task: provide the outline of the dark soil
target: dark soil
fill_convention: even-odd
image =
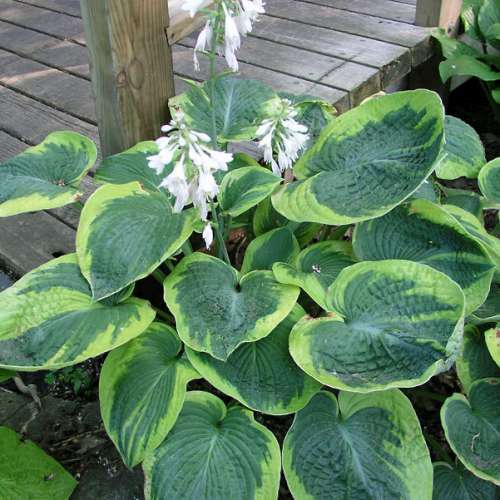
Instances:
[[[113,445],[106,435],[100,418],[98,399],[98,382],[100,370],[105,356],[100,356],[66,372],[23,374],[25,384],[35,384],[43,404],[42,409],[37,411],[35,403],[25,396],[21,396],[12,381],[2,385],[0,389],[0,425],[7,425],[20,432],[24,429],[26,436],[37,443],[58,460],[81,482],[71,499],[77,500],[138,500],[143,498],[142,491],[143,477],[139,466],[135,471],[128,471],[123,465]],[[430,449],[433,461],[440,460],[453,455],[446,442],[439,418],[439,410],[445,398],[460,390],[454,369],[434,378],[423,386],[404,391],[414,406]],[[476,129],[485,144],[488,160],[500,156],[500,126],[494,119],[488,103],[476,81],[471,80],[450,95],[447,112],[464,120]],[[256,419],[271,430],[281,444],[293,420],[293,415],[280,417],[256,414]],[[163,308],[161,286],[152,279],[139,281],[136,288],[136,295],[147,297],[156,307]],[[231,399],[213,388],[205,381],[196,381],[189,384],[189,390],[207,390],[216,394],[229,404]],[[231,250],[240,261],[240,254],[246,243],[244,233],[235,235]],[[456,188],[477,190],[477,183],[459,178],[448,185]],[[283,500],[292,498],[282,476],[279,499]],[[0,272],[0,290],[9,284],[8,277]]]

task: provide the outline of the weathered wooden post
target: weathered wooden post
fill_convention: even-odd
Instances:
[[[427,27],[443,27],[450,35],[454,34],[457,27],[463,0],[417,0],[416,17],[416,25]]]
[[[122,151],[140,141],[157,137],[160,131],[160,126],[168,120],[168,99],[175,95],[171,49],[167,37],[169,18],[168,0],[80,0],[91,64],[91,72],[101,144],[102,154],[106,156]]]

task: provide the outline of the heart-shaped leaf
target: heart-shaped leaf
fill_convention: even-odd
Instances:
[[[355,499],[415,499],[430,500],[432,495],[432,463],[420,427],[418,419],[408,399],[398,389],[365,395],[340,392],[338,400],[333,393],[323,391],[313,397],[309,404],[297,413],[292,426],[286,436],[283,447],[283,466],[287,483],[294,498],[308,500]]]
[[[0,294],[0,368],[25,371],[52,370],[79,363],[120,346],[143,332],[154,319],[155,313],[147,301],[135,298],[127,298],[115,304],[111,299],[101,302],[93,302],[89,285],[80,272],[75,253],[48,262],[27,274],[12,286]]]
[[[486,82],[492,82],[500,79],[500,72],[495,70],[488,64],[476,58],[476,56],[464,55],[459,55],[459,56],[448,59],[442,62],[439,67],[439,71],[442,81],[445,82],[454,76],[465,76],[476,77]]]
[[[485,152],[484,147],[478,134],[473,128],[458,118],[448,115],[445,119],[445,144],[443,148],[443,157],[436,167],[436,176],[442,179],[455,179],[461,177],[476,178],[486,161]]]
[[[131,283],[148,275],[166,259],[178,250],[192,233],[192,212],[174,213],[168,199],[163,193],[145,191],[137,181],[128,184],[118,185],[109,184],[101,187],[90,197],[82,212],[76,240],[78,257],[82,272],[91,286],[94,299],[98,300],[113,294]]]
[[[468,392],[472,383],[479,379],[491,377],[500,377],[500,369],[492,358],[486,344],[485,336],[475,325],[467,325],[464,330],[464,340],[462,354],[457,358],[456,365],[457,374],[465,392]]]
[[[440,189],[445,193],[445,198],[442,203],[449,205],[454,205],[470,213],[480,220],[483,220],[483,209],[481,196],[474,191],[458,189],[451,189],[440,185]],[[437,204],[437,200],[430,200],[436,202]]]
[[[438,462],[434,464],[433,500],[498,500],[495,486],[489,482],[482,480],[471,473],[459,462],[453,465],[445,462]]]
[[[288,262],[295,258],[300,252],[299,244],[292,231],[286,227],[273,230],[258,237],[251,242],[247,248],[241,269],[241,273],[245,274],[253,270],[271,270],[275,262]]]
[[[6,427],[0,427],[0,489],[3,500],[26,500],[30,499],[43,500],[64,500],[70,497],[77,484],[75,480],[60,464],[32,442],[21,438],[12,430]]]
[[[231,354],[225,363],[210,356],[210,355],[187,349],[188,358],[199,373],[217,389],[239,401],[246,406],[262,413],[277,415],[292,413],[302,408],[322,386],[304,373],[295,363],[289,353],[288,342],[291,329],[306,312],[297,304],[288,317],[284,320],[266,337],[255,342],[244,344]]]
[[[476,324],[494,323],[500,321],[500,284],[494,282],[491,287],[490,292],[486,300],[468,319],[471,323]]]
[[[304,154],[293,168],[298,181],[286,184],[277,190],[271,199],[275,209],[291,220],[302,222],[308,221],[334,225],[347,224],[377,217],[391,210],[414,192],[431,173],[442,148],[444,132],[444,118],[443,107],[438,95],[425,89],[398,93],[372,99],[337,118],[325,129],[315,145]]]
[[[277,281],[286,284],[300,286],[322,309],[327,309],[326,298],[327,289],[335,281],[341,270],[355,263],[351,244],[348,242],[331,240],[318,243],[305,248],[294,260],[291,264],[278,263],[273,266],[273,272]]]
[[[216,133],[219,141],[239,141],[252,140],[260,123],[279,106],[280,100],[272,88],[256,80],[244,79],[226,75],[218,78],[214,82],[209,81],[202,85],[193,85],[191,89],[176,98],[173,104],[181,108],[185,115],[187,123],[194,129],[211,135],[213,128],[212,102],[215,113],[215,123]],[[212,83],[214,86],[212,99],[208,96],[212,96]]]
[[[500,378],[488,378],[474,382],[470,388],[469,399],[460,394],[455,394],[447,399],[441,409],[441,421],[445,432],[446,438],[452,449],[464,465],[478,477],[500,485]]]
[[[490,329],[485,332],[485,338],[487,347],[492,358],[495,362],[498,367],[500,367],[500,324],[497,323],[496,327]]]
[[[233,217],[237,217],[256,205],[271,194],[282,179],[267,169],[259,166],[250,166],[236,169],[231,171],[225,175],[220,187],[220,192],[218,196],[218,201],[223,212]]]
[[[201,253],[194,253],[182,260],[164,282],[165,301],[175,317],[177,330],[181,339],[194,350],[208,353],[215,358],[225,361],[234,350],[242,343],[255,341],[268,335],[290,312],[295,304],[299,294],[299,288],[278,283],[270,271],[254,271],[240,278],[237,271],[217,258]]]
[[[495,270],[495,266],[483,246],[467,233],[457,220],[444,209],[426,200],[415,200],[410,203],[399,206],[383,217],[358,224],[354,232],[353,243],[356,255],[362,260],[406,259],[426,264],[446,274],[461,286],[466,298],[466,314],[472,313],[486,300]]]
[[[500,158],[497,158],[484,166],[479,173],[478,182],[479,180],[479,186],[483,195],[490,201],[497,205],[500,205]]]
[[[103,160],[96,172],[94,179],[99,183],[125,184],[136,181],[141,183],[146,189],[156,191],[163,178],[168,174],[172,167],[165,169],[163,175],[158,175],[155,170],[148,166],[148,157],[158,153],[158,147],[154,141],[145,141],[137,144],[124,152],[109,156]]]
[[[189,381],[199,377],[185,357],[180,355],[182,345],[173,329],[163,323],[152,323],[146,331],[135,339],[110,353],[106,359],[100,375],[99,392],[102,418],[107,431],[127,466],[132,468],[143,460],[146,454],[160,445],[174,424],[181,410],[186,392],[186,386]]]
[[[187,393],[185,402],[176,424],[160,447],[145,460],[144,469],[146,478],[145,493],[146,500],[157,500],[172,499],[181,497],[186,500],[198,500],[202,499],[219,500],[239,499],[252,500],[277,500],[280,477],[281,462],[279,445],[272,433],[254,420],[253,413],[236,404],[227,408],[221,400],[212,394],[194,391]]]
[[[334,316],[315,319],[303,319],[293,329],[290,338],[290,351],[293,358],[304,371],[321,382],[332,387],[358,392],[367,392],[396,387],[412,387],[423,384],[434,375],[450,368],[456,357],[461,346],[463,326],[464,296],[459,286],[445,275],[428,266],[408,261],[387,260],[379,262],[364,262],[355,264],[343,270],[328,291],[327,302],[330,311],[335,311]]]
[[[0,217],[4,217],[27,212],[56,208],[77,201],[82,193],[78,191],[78,186],[81,180],[95,163],[97,156],[96,146],[91,140],[75,132],[55,132],[48,135],[44,141],[37,146],[29,148],[20,154],[0,165]]]

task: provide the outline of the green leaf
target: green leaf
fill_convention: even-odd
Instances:
[[[53,370],[78,363],[116,348],[142,333],[154,319],[155,313],[147,301],[132,297],[115,304],[108,302],[93,302],[88,284],[80,272],[75,254],[71,254],[50,261],[27,274],[12,286],[0,294],[0,368],[25,371]]]
[[[478,179],[480,189],[483,195],[489,200],[500,207],[500,158],[498,158],[486,164],[480,171]]]
[[[272,433],[254,420],[253,413],[236,404],[227,408],[221,400],[212,394],[197,391],[187,393],[186,400],[176,424],[161,446],[144,461],[144,469],[146,478],[145,493],[146,500],[159,500],[181,498],[185,500],[198,500],[202,499],[219,500],[239,499],[252,500],[277,500],[280,477],[281,462],[279,445]]]
[[[279,227],[288,227],[293,231],[300,245],[304,246],[312,240],[317,235],[321,228],[321,224],[311,223],[300,223],[291,222],[276,211],[272,205],[270,198],[265,198],[256,208],[253,219],[253,231],[257,237],[272,230]]]
[[[146,189],[156,191],[163,178],[168,174],[171,168],[167,167],[162,175],[157,175],[156,171],[149,167],[147,158],[158,153],[158,147],[154,141],[145,141],[137,144],[131,148],[121,153],[110,156],[104,159],[97,170],[94,178],[97,182],[115,184],[125,184],[136,181],[141,183]]]
[[[470,213],[480,220],[483,220],[483,209],[481,197],[476,192],[462,189],[453,189],[442,186],[440,186],[445,195],[445,200],[442,202],[451,205],[455,205]]]
[[[456,368],[458,377],[465,391],[469,392],[472,383],[480,379],[491,377],[500,377],[500,369],[493,360],[487,347],[485,337],[481,331],[475,325],[466,325],[464,332],[464,340],[462,353],[458,358],[456,362]]]
[[[500,321],[500,284],[493,283],[491,287],[490,292],[486,300],[468,319],[471,323],[476,324],[494,323],[495,322]]]
[[[199,377],[185,357],[181,356],[182,345],[173,329],[163,323],[152,323],[142,335],[109,354],[102,368],[99,385],[99,394],[102,418],[108,434],[116,446],[127,467],[132,468],[143,460],[146,454],[159,446],[175,423],[183,405],[186,392],[186,386],[189,381]]]
[[[341,392],[337,399],[333,393],[323,391],[316,395],[306,407],[298,412],[291,427],[286,436],[283,447],[283,466],[287,483],[294,498],[302,500],[320,500],[343,499],[355,500],[378,499],[413,499],[430,500],[432,495],[432,463],[420,427],[418,419],[408,399],[398,389],[365,395]]]
[[[463,0],[462,5],[461,17],[463,22],[466,34],[474,39],[478,40],[482,40],[482,36],[479,29],[478,22],[477,18],[478,18],[479,11],[483,3],[483,0]]]
[[[411,199],[426,199],[433,202],[438,203],[438,196],[435,189],[434,185],[431,181],[427,180],[408,198]]]
[[[101,187],[90,197],[82,212],[77,234],[76,246],[82,272],[91,286],[94,299],[98,300],[113,294],[130,284],[148,275],[165,260],[179,249],[192,233],[192,212],[174,213],[166,196],[158,192],[149,192],[142,188],[137,181],[128,184],[118,185],[107,184]]]
[[[482,54],[473,47],[453,37],[449,36],[443,28],[439,28],[432,31],[432,36],[439,41],[442,51],[443,56],[447,59],[464,55],[468,55],[474,57],[478,57]]]
[[[478,477],[500,485],[500,419],[500,378],[488,378],[474,382],[470,388],[468,400],[461,394],[455,394],[448,398],[441,409],[441,420],[447,440],[454,452],[465,466]]]
[[[444,83],[453,76],[471,76],[476,77],[484,81],[495,81],[500,79],[500,72],[494,70],[487,64],[479,60],[472,56],[466,55],[459,55],[461,56],[451,58],[441,63],[439,67],[439,72]]]
[[[0,369],[0,383],[4,382],[12,378],[16,373],[13,371],[6,370],[2,369]]]
[[[299,254],[300,250],[299,244],[292,231],[285,227],[272,230],[258,237],[250,243],[246,250],[240,273],[245,274],[253,270],[271,270],[275,262],[289,262]]]
[[[256,205],[271,194],[282,179],[267,169],[259,166],[250,166],[239,168],[229,172],[225,175],[220,187],[220,191],[218,198],[222,211],[227,214],[236,217],[240,215]]]
[[[440,206],[426,200],[415,200],[410,203],[399,206],[383,217],[362,223],[356,226],[353,238],[354,251],[360,260],[406,259],[426,264],[446,274],[461,286],[466,298],[466,315],[471,313],[486,301],[495,270],[495,266],[483,246],[464,229],[456,219]]]
[[[77,484],[73,477],[55,460],[32,442],[21,438],[12,430],[6,427],[0,427],[0,489],[3,500],[26,500],[30,499],[43,500],[67,500],[70,496]]]
[[[0,165],[0,217],[12,216],[17,214],[60,207],[78,200],[82,193],[78,191],[79,183],[96,161],[97,153],[95,144],[89,139],[75,132],[55,132],[48,135],[43,142],[36,146],[29,148],[20,154]]]
[[[479,11],[478,20],[478,24],[482,34],[495,49],[500,50],[500,40],[498,36],[500,32],[499,26],[500,22],[500,5],[497,0],[485,0]]]
[[[232,397],[251,409],[267,414],[280,415],[292,413],[304,407],[313,395],[320,390],[321,385],[302,371],[294,362],[289,353],[288,346],[289,335],[292,328],[305,313],[301,307],[296,305],[290,314],[266,337],[258,341],[242,345],[228,357],[226,363],[215,359],[209,355],[187,349],[188,358],[199,373],[210,383],[219,390]]]
[[[412,387],[423,384],[434,375],[450,368],[455,360],[461,346],[463,325],[464,296],[459,286],[445,275],[425,265],[408,261],[388,260],[379,262],[364,262],[355,264],[343,270],[328,291],[327,304],[333,315],[316,319],[306,318],[297,323],[290,336],[290,352],[297,364],[308,374],[328,386],[358,392],[368,392],[398,387]]]
[[[273,266],[273,272],[278,282],[301,287],[314,301],[324,309],[328,308],[326,301],[326,293],[329,286],[335,281],[341,270],[355,263],[351,243],[342,241],[324,241],[305,248],[294,260],[291,264],[284,264],[278,263]]]
[[[443,462],[436,462],[434,466],[433,500],[498,500],[495,485],[480,479],[470,472],[459,462],[453,465]]]
[[[241,79],[231,76],[220,76],[214,83],[214,94],[215,126],[218,140],[222,142],[252,140],[258,127],[263,120],[276,109],[280,102],[278,96],[272,88],[258,81],[249,79]],[[196,130],[211,135],[213,128],[211,98],[210,100],[212,82],[208,81],[204,85],[194,86],[187,92],[176,98],[175,104],[180,107],[185,114],[186,122]]]
[[[500,367],[500,325],[498,322],[495,327],[490,329],[485,332],[485,338],[487,347],[492,358],[495,362],[498,367]]]
[[[442,146],[444,114],[442,104],[437,94],[426,90],[417,90],[392,94],[372,99],[335,119],[323,132],[315,145],[304,154],[295,165],[294,172],[298,180],[280,187],[272,197],[274,208],[289,219],[300,222],[315,222],[334,225],[342,225],[378,217],[389,211],[416,191],[433,170]]]
[[[241,278],[236,270],[217,258],[196,252],[182,260],[164,282],[164,296],[166,304],[175,317],[177,330],[182,341],[194,350],[208,353],[212,356],[223,361],[242,343],[256,341],[268,335],[290,312],[295,304],[299,294],[299,288],[277,283],[271,271],[252,271]]]
[[[486,161],[485,152],[484,147],[478,134],[473,128],[461,120],[455,117],[447,115],[445,119],[445,144],[443,149],[444,155],[442,159],[436,166],[436,174],[438,178],[445,179],[455,179],[464,176],[468,178],[476,178]]]

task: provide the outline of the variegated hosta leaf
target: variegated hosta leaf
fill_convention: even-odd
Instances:
[[[410,261],[387,260],[379,262],[364,262],[355,264],[343,270],[327,293],[327,306],[333,315],[316,319],[306,318],[297,323],[290,336],[290,351],[295,361],[305,372],[326,385],[355,392],[368,392],[397,387],[412,387],[423,384],[434,375],[448,369],[455,360],[461,346],[463,329],[464,295],[459,286],[445,275],[428,266]]]
[[[479,324],[492,323],[500,321],[500,284],[493,282],[487,299],[467,320],[474,324]]]
[[[275,262],[289,262],[295,258],[300,252],[300,247],[298,242],[291,229],[284,227],[269,231],[253,240],[246,249],[243,262],[240,273],[245,274],[253,270],[271,270]]]
[[[216,132],[219,141],[239,141],[252,140],[259,124],[279,106],[279,98],[272,88],[258,81],[249,79],[242,79],[232,76],[220,76],[215,82],[213,100],[210,99],[212,82],[210,81],[202,85],[193,85],[191,89],[176,98],[174,104],[182,109],[185,114],[187,123],[194,129],[211,135],[213,127],[211,102],[214,102]]]
[[[43,142],[36,146],[30,148],[0,165],[0,217],[10,216],[16,214],[60,207],[78,200],[82,193],[78,191],[78,186],[81,180],[95,163],[97,156],[96,146],[91,140],[75,132],[55,132],[48,135]]]
[[[470,472],[459,462],[453,465],[445,462],[434,463],[433,500],[498,500],[495,485],[487,481],[482,480]]]
[[[271,194],[282,179],[274,174],[269,170],[260,166],[250,166],[236,169],[229,172],[225,175],[220,187],[220,192],[218,196],[218,201],[223,212],[233,217],[237,217],[256,205]]]
[[[457,359],[456,364],[457,375],[466,393],[468,392],[472,383],[477,380],[489,377],[500,377],[500,369],[492,358],[487,346],[485,336],[475,325],[466,325],[464,332],[464,340],[462,352]]]
[[[407,398],[398,389],[365,395],[340,391],[338,399],[332,393],[323,391],[316,395],[306,407],[298,412],[292,425],[285,438],[283,449],[283,466],[287,482],[294,498],[302,500],[323,500],[409,499],[432,500],[432,465],[416,414]]]
[[[175,317],[177,330],[181,339],[194,350],[208,353],[215,358],[225,361],[234,350],[242,343],[256,341],[268,335],[290,312],[295,304],[299,294],[299,288],[278,283],[270,271],[254,271],[240,278],[239,274],[235,269],[218,259],[202,253],[194,253],[182,260],[164,282],[164,296],[166,304]]]
[[[185,356],[180,355],[182,345],[173,328],[158,322],[151,324],[147,330],[137,338],[110,353],[106,359],[101,372],[99,390],[101,413],[106,430],[119,451],[125,464],[131,468],[141,462],[147,453],[159,446],[175,423],[183,404],[186,392],[186,386],[189,381],[199,377]]]
[[[323,132],[315,145],[299,159],[293,170],[298,181],[284,185],[275,192],[272,201],[276,210],[291,220],[302,222],[306,221],[337,225],[352,223],[377,217],[389,211],[419,188],[432,171],[440,153],[443,141],[444,119],[443,107],[438,95],[425,89],[392,94],[372,99],[334,120]]]
[[[494,204],[500,206],[500,158],[498,158],[486,164],[480,171],[478,179],[480,188],[483,195]]]
[[[105,158],[97,170],[94,178],[97,182],[115,184],[125,184],[136,181],[141,183],[146,189],[156,191],[163,178],[167,175],[172,168],[166,167],[162,175],[158,175],[155,170],[149,167],[147,158],[158,153],[158,147],[154,141],[145,141],[137,144],[131,148],[123,152]]]
[[[496,326],[490,329],[485,332],[485,338],[487,347],[492,358],[495,362],[498,367],[500,367],[500,323],[497,323]]]
[[[299,286],[319,305],[326,310],[328,307],[326,303],[326,293],[329,286],[335,281],[341,270],[355,263],[351,244],[347,242],[330,240],[314,244],[304,249],[290,264],[278,263],[273,266],[273,272],[276,279],[281,283]]]
[[[447,399],[441,409],[441,420],[447,440],[453,450],[463,464],[478,477],[500,485],[500,378],[489,378],[475,381],[470,388],[468,399],[461,394],[455,394]]]
[[[0,484],[1,498],[5,500],[27,500],[31,499],[42,500],[64,500],[69,499],[77,484],[75,480],[60,464],[32,442],[24,439],[7,427],[0,427]]]
[[[467,211],[453,205],[445,205],[443,208],[456,219],[469,234],[482,244],[494,262],[497,268],[497,274],[494,281],[498,281],[497,277],[500,270],[500,240],[497,238],[489,234],[479,220]]]
[[[253,230],[255,235],[259,236],[273,229],[280,227],[287,227],[293,231],[300,245],[304,246],[312,240],[317,235],[321,228],[321,225],[316,223],[299,223],[291,222],[276,211],[272,205],[270,198],[265,198],[256,208],[253,219]]]
[[[180,248],[193,232],[191,211],[174,213],[168,199],[163,193],[145,191],[137,181],[128,184],[118,185],[107,184],[101,187],[90,197],[82,212],[77,234],[77,252],[82,272],[91,286],[94,299],[98,300],[117,292],[131,283],[148,275],[167,258]]]
[[[15,374],[15,372],[8,370],[0,369],[0,383],[8,380],[14,376]]]
[[[432,202],[438,203],[438,199],[437,190],[434,185],[430,180],[426,180],[421,185],[408,199],[424,199],[428,200]]]
[[[476,178],[484,164],[486,163],[485,150],[480,138],[476,131],[466,123],[455,117],[447,115],[445,119],[445,144],[443,148],[443,157],[436,167],[436,174],[438,178],[445,179],[455,179],[461,177]]]
[[[297,304],[288,317],[284,320],[266,337],[255,342],[243,344],[231,354],[225,363],[206,354],[187,349],[188,358],[201,375],[217,389],[239,401],[246,406],[262,413],[277,415],[292,413],[302,408],[322,386],[304,373],[295,363],[289,353],[288,342],[291,329],[306,312]]]
[[[145,493],[146,500],[160,500],[181,498],[185,500],[225,500],[234,499],[257,500],[277,500],[281,468],[280,449],[275,437],[269,430],[255,421],[252,412],[237,405],[227,408],[221,400],[212,394],[194,391],[187,393],[185,402],[176,424],[160,447],[147,457],[144,463],[144,469],[146,478]]]
[[[383,217],[358,224],[353,235],[354,252],[362,260],[404,259],[424,263],[446,274],[461,286],[466,298],[466,314],[472,313],[487,299],[495,269],[495,265],[483,247],[443,208],[426,200],[415,200],[410,203],[399,206]]]
[[[481,196],[474,191],[458,189],[452,189],[441,186],[439,187],[445,192],[445,198],[442,203],[446,203],[448,205],[454,205],[470,213],[480,220],[483,221],[483,208]]]
[[[155,313],[146,300],[124,297],[119,303],[109,298],[102,302],[93,302],[89,285],[80,272],[75,254],[70,254],[50,261],[27,274],[12,286],[0,294],[0,368],[25,371],[52,370],[79,363],[120,346],[143,332],[154,319]]]

